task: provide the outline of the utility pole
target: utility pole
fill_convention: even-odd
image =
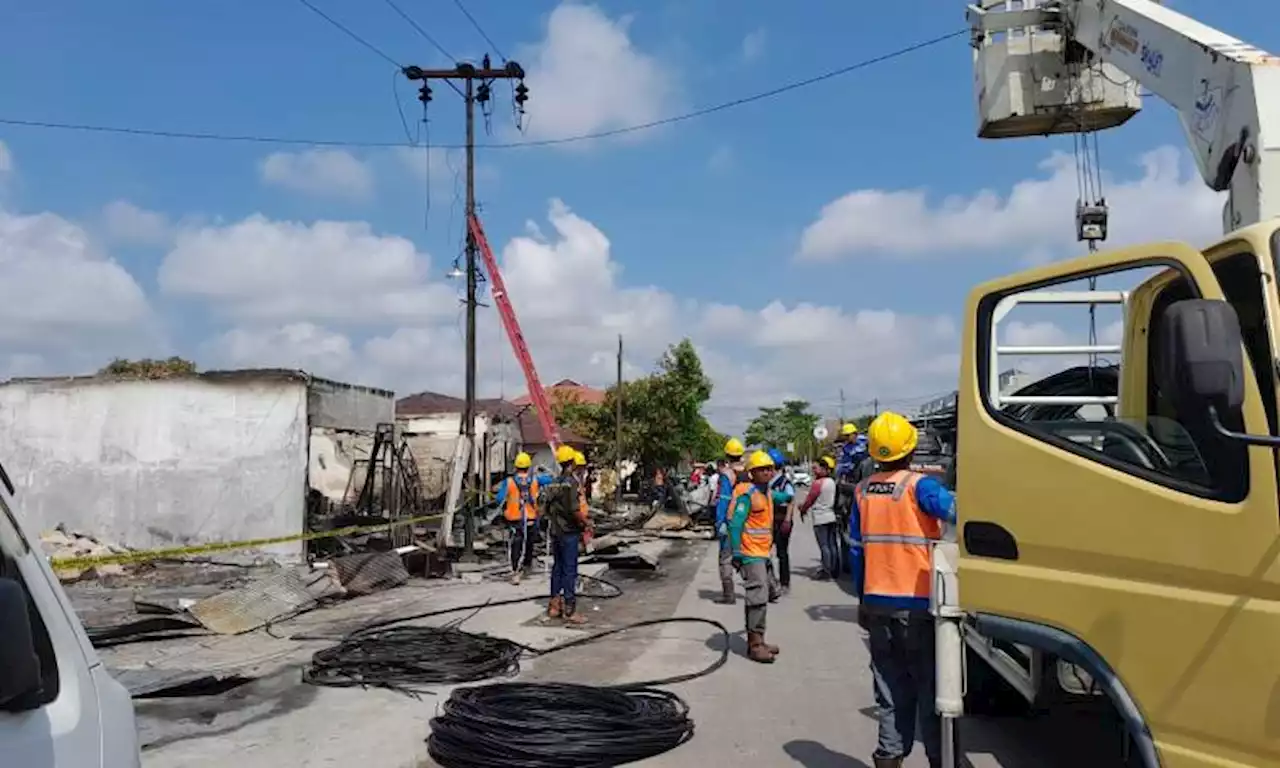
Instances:
[[[622,491],[622,434],[623,400],[622,380],[623,372],[623,339],[620,333],[618,339],[617,368],[617,377],[615,391],[615,405],[616,409],[615,422],[615,511],[620,510]]]
[[[491,98],[491,84],[498,80],[518,80],[514,97],[518,115],[523,115],[523,106],[528,97],[528,88],[522,83],[526,73],[516,61],[509,61],[501,68],[492,68],[487,54],[479,67],[467,62],[459,62],[451,69],[425,69],[415,66],[407,66],[401,71],[410,81],[421,81],[419,100],[426,106],[432,99],[431,80],[446,81],[457,91],[457,81],[464,83],[461,92],[465,103],[466,185],[465,205],[467,224],[466,248],[466,333],[465,400],[461,430],[467,449],[463,502],[466,506],[463,561],[474,561],[475,520],[472,510],[478,501],[476,435],[476,319],[478,274],[477,259],[477,245],[470,223],[476,212],[475,199],[475,109],[478,102],[483,110]]]
[[[839,393],[839,399],[840,405],[839,416],[842,426],[845,420],[845,396],[843,388],[840,388]]]

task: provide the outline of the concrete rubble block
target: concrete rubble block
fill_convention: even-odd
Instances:
[[[642,527],[647,531],[668,531],[683,530],[691,527],[692,522],[689,516],[684,514],[660,511],[648,519]]]

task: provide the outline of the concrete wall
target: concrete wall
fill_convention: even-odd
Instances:
[[[17,509],[33,529],[46,530],[59,524],[132,548],[150,548],[287,535],[304,531],[308,456],[308,391],[305,377],[294,375],[223,374],[152,381],[81,379],[8,382],[0,386],[0,457],[18,488]],[[271,553],[287,561],[302,557],[303,545],[297,543],[270,548]]]
[[[310,377],[307,410],[310,425],[314,428],[329,428],[343,430],[365,430],[372,432],[378,423],[392,423],[395,419],[395,395],[390,391],[352,385],[319,378]]]

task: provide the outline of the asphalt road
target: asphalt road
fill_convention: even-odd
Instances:
[[[699,563],[672,614],[716,618],[733,630],[729,663],[710,675],[672,688],[689,702],[698,729],[694,739],[678,749],[642,765],[701,768],[709,765],[800,766],[807,768],[859,768],[870,765],[877,727],[868,656],[855,616],[856,601],[837,584],[813,581],[809,576],[817,564],[817,549],[810,525],[800,525],[792,537],[793,580],[791,593],[769,608],[767,639],[782,648],[780,658],[772,665],[758,665],[745,658],[742,606],[720,606],[710,601],[719,588],[714,545],[687,553]],[[1044,719],[965,720],[960,728],[967,756],[973,768],[1050,768],[1087,765],[1105,768],[1117,764],[1104,756],[1119,739],[1096,720],[1056,718]],[[675,626],[645,641],[642,653],[630,664],[624,677],[630,680],[657,678],[699,668],[713,659],[723,643],[698,626]],[[915,768],[928,765],[918,744],[906,765]],[[642,591],[630,597],[643,602]]]

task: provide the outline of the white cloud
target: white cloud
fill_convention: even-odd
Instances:
[[[94,242],[84,228],[52,213],[20,214],[0,209],[0,377],[92,370],[116,355],[155,354],[165,346],[144,292],[132,275]]]
[[[669,112],[678,96],[675,75],[654,56],[638,50],[629,37],[629,17],[612,20],[599,7],[562,1],[548,17],[544,40],[527,50],[521,60],[527,64],[530,98],[526,105],[526,132],[531,139],[553,138],[594,132],[657,120]]]
[[[1083,250],[1075,238],[1074,210],[1077,197],[1074,161],[1067,154],[1055,153],[1040,165],[1044,175],[1016,183],[1005,195],[989,189],[970,195],[952,195],[936,201],[924,190],[857,189],[827,204],[801,237],[799,258],[820,261],[881,256],[900,258],[942,257],[971,251],[998,255],[1021,251],[1030,260],[1044,260]],[[1141,175],[1134,177],[1108,173],[1103,187],[1111,211],[1108,247],[1158,239],[1181,239],[1205,244],[1219,235],[1223,197],[1207,188],[1184,153],[1164,146],[1140,156]]]
[[[746,35],[743,40],[741,46],[741,53],[744,60],[748,62],[758,59],[764,52],[767,34],[765,28],[759,28]]]
[[[260,328],[236,327],[218,336],[207,345],[206,351],[221,363],[230,367],[296,368],[327,376],[347,377],[354,373],[351,367],[355,357],[350,340],[344,335],[307,322],[295,322],[276,327]]]
[[[430,258],[405,237],[376,235],[366,222],[319,221],[312,224],[272,221],[258,213],[232,225],[199,227],[181,231],[159,270],[159,284],[163,292],[175,296],[203,298],[222,314],[241,320],[264,321],[338,320],[349,323],[372,322],[410,322],[454,312],[455,305],[453,289],[428,281]]]
[[[310,196],[362,201],[369,199],[373,193],[373,174],[367,165],[345,150],[319,148],[295,152],[274,152],[262,161],[259,169],[263,182]]]
[[[153,245],[167,244],[172,238],[173,232],[167,217],[161,213],[144,209],[124,200],[115,200],[102,208],[102,224],[105,236],[114,242]]]

